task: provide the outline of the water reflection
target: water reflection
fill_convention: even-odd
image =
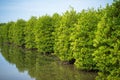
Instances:
[[[43,55],[42,55],[39,53],[35,51],[32,51],[24,50],[21,48],[16,47],[14,46],[2,45],[0,46],[1,50],[1,53],[2,55],[6,60],[8,62],[11,64],[15,65],[19,72],[20,73],[25,73],[27,71],[28,76],[29,76],[32,78],[28,80],[34,80],[32,79],[39,80],[94,80],[96,76],[96,73],[88,72],[82,72],[77,70],[71,65],[62,65],[61,63],[56,57],[48,55],[49,56]],[[22,78],[26,76],[23,76],[20,78],[19,76],[19,79],[23,80],[24,79]],[[8,79],[11,80],[16,80],[14,79]],[[6,77],[8,76],[3,76]],[[8,68],[9,70],[9,67]],[[11,73],[12,75],[12,72]]]

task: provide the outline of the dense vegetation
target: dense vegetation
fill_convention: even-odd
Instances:
[[[16,22],[10,22],[3,24],[2,22],[0,25],[0,39],[2,43],[6,43],[4,42],[10,43],[27,48],[28,49],[37,49],[39,52],[44,53],[53,53],[57,56],[63,61],[69,61],[70,63],[73,62],[77,68],[84,70],[98,70],[99,72],[99,77],[95,78],[97,79],[101,78],[103,79],[116,80],[120,79],[120,0],[116,0],[111,4],[113,5],[107,5],[106,8],[102,9],[95,10],[93,9],[84,10],[78,13],[73,9],[69,10],[71,11],[67,11],[62,15],[60,15],[56,13],[52,16],[47,15],[39,17],[38,19],[35,17],[31,17],[30,21],[25,21],[21,19],[20,19]]]

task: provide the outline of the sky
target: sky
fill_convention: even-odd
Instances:
[[[105,7],[107,3],[110,4],[112,4],[113,0],[0,0],[0,23],[8,22],[11,21],[15,21],[22,18],[22,19],[26,20],[30,19],[31,16],[37,16],[37,17],[48,14],[49,15],[51,15],[55,13],[63,14],[65,11],[70,9],[70,6],[74,8],[77,12],[79,12],[84,9],[88,10],[86,9],[90,8],[94,8],[96,9],[100,7],[100,5],[103,7]]]

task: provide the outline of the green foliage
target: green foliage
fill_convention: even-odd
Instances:
[[[94,56],[94,60],[97,64],[98,67],[100,71],[101,72],[105,74],[109,74],[108,75],[106,78],[109,80],[118,80],[118,77],[120,80],[120,73],[119,75],[120,71],[120,19],[119,21],[120,17],[120,2],[119,0],[115,0],[117,1],[115,2],[111,5],[109,6],[108,4],[105,10],[104,16],[102,17],[100,22],[98,24],[97,30],[95,34],[96,34],[94,41],[94,45],[96,48],[96,49],[93,55]]]
[[[66,11],[62,16],[56,13],[51,16],[47,16],[49,15],[42,16],[38,19],[35,17],[31,17],[31,19],[27,21],[27,22],[21,19],[20,19],[16,22],[11,22],[4,24],[0,24],[0,39],[1,43],[5,42],[9,42],[19,46],[25,46],[25,47],[30,49],[37,48],[39,52],[46,53],[53,53],[59,57],[62,61],[69,61],[73,59],[75,59],[75,66],[80,69],[89,70],[99,70],[99,77],[95,78],[97,79],[101,78],[102,80],[106,79],[111,80],[118,80],[120,77],[120,26],[120,0],[114,0],[113,4],[111,5],[107,5],[106,8],[102,9],[95,10],[93,9],[84,10],[80,13],[76,13],[76,11],[72,9],[70,11]]]
[[[37,20],[37,21],[36,25],[34,29],[35,40],[36,46],[39,52],[48,53],[49,53],[53,52],[53,48],[54,38],[53,40],[54,36],[53,38],[52,34],[54,30],[54,27],[52,25],[52,18],[50,16],[46,15],[41,17]]]
[[[6,24],[2,24],[1,22],[0,27],[0,41],[1,43],[7,41],[5,40],[9,40],[7,38],[7,34],[9,33],[3,31],[7,31],[8,28],[6,28]]]
[[[13,33],[13,37],[12,40],[13,38],[13,43],[19,46],[24,46],[25,45],[25,41],[24,37],[25,39],[24,29],[26,25],[26,21],[22,20],[24,19],[21,19],[17,20],[17,21],[13,27],[14,27]]]
[[[8,26],[9,26],[9,30],[7,31],[9,35],[8,36],[9,40],[7,41],[10,43],[14,43],[14,34],[16,33],[13,33],[15,29],[14,30],[15,24],[15,22],[10,22]]]
[[[31,18],[27,23],[25,29],[24,27],[25,39],[25,47],[31,49],[31,48],[35,48],[35,38],[34,31],[33,31],[36,25],[37,19],[36,17],[31,17]]]
[[[92,9],[87,11],[84,10],[81,12],[77,23],[76,22],[75,27],[74,31],[75,30],[72,34],[71,39],[74,41],[71,43],[72,47],[71,48],[73,52],[74,57],[76,60],[75,65],[79,68],[81,69],[92,70],[96,68],[95,65],[96,67],[94,60],[93,62],[93,58],[92,55],[95,49],[93,46],[93,40],[95,35],[94,34],[95,29],[96,31],[97,24],[99,20],[98,14],[97,11],[96,11]]]
[[[55,34],[56,32],[55,36],[56,34],[55,43],[54,50],[56,55],[60,57],[61,60],[63,60],[67,61],[73,58],[72,53],[70,47],[71,46],[70,43],[71,43],[70,36],[73,31],[74,25],[75,24],[77,20],[77,16],[76,12],[72,9],[71,11],[66,11],[61,18],[60,22],[59,23],[58,27],[56,27]]]

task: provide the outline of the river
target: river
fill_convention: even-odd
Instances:
[[[0,80],[95,80],[95,78],[97,74],[94,72],[89,72],[81,71],[77,69],[72,65],[68,65],[62,64],[62,63],[59,59],[54,56],[50,55],[44,55],[35,51],[25,50],[21,48],[13,46],[7,45],[3,45],[1,46],[0,47]]]

